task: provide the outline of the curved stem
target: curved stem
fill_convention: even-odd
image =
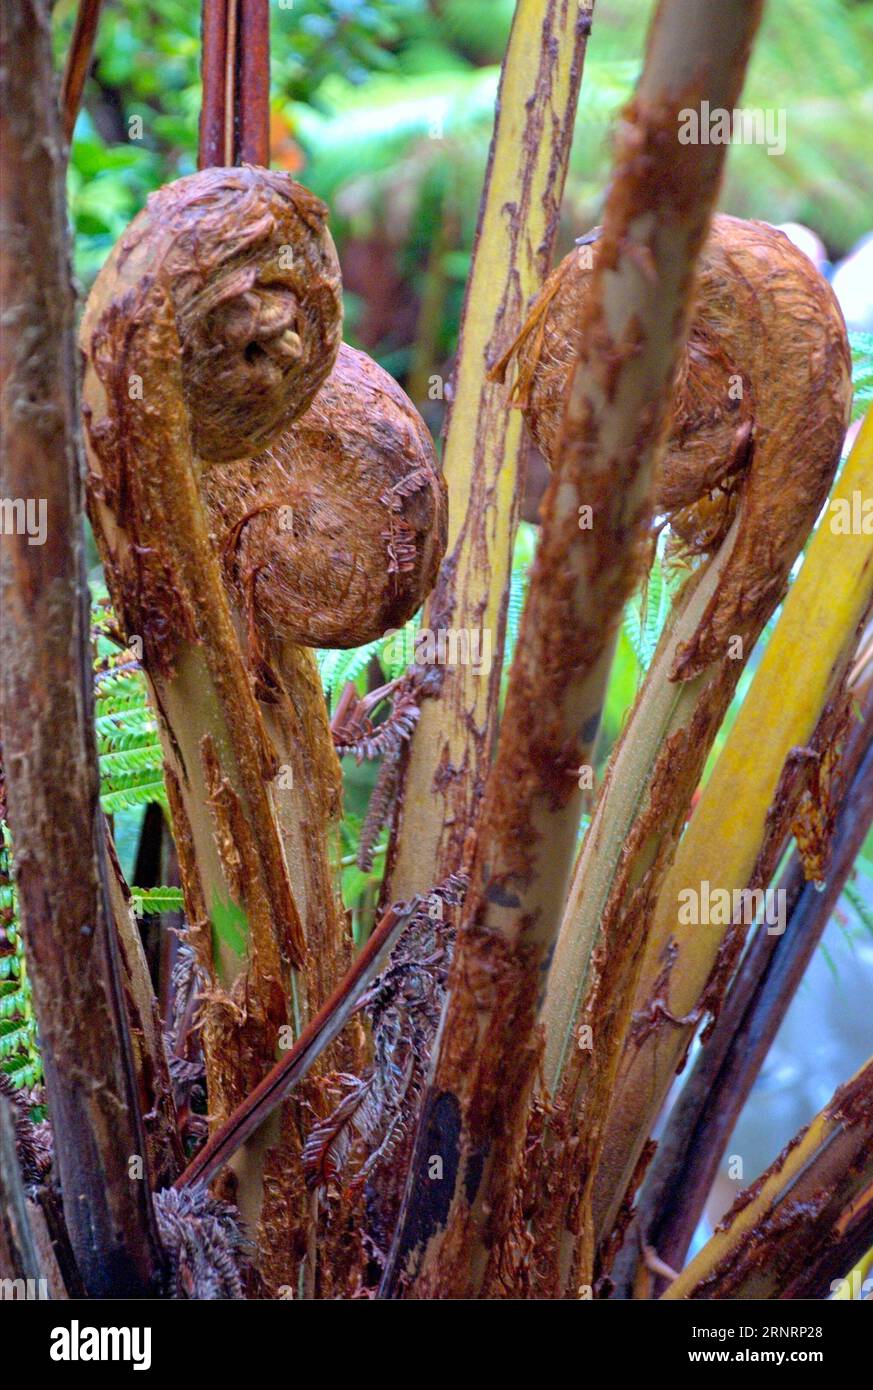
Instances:
[[[633,1222],[611,1274],[617,1297],[632,1297],[636,1282],[648,1283],[638,1265],[638,1236],[670,1268],[681,1269],[725,1148],[762,1065],[843,890],[873,817],[873,686],[867,691],[864,715],[849,734],[837,776],[849,782],[840,804],[824,890],[805,879],[799,856],[794,857],[782,881],[789,912],[784,933],[772,935],[762,926],[746,953],[712,1033],[703,1048],[671,1114],[637,1203]]]
[[[860,1202],[869,1209],[869,1190],[873,1181],[873,1064],[871,1060],[835,1094],[829,1105],[788,1146],[756,1184],[742,1193],[708,1244],[665,1292],[662,1299],[767,1299],[811,1296],[809,1292],[794,1293],[795,1283],[804,1284],[811,1251],[816,1252],[840,1237]]]
[[[609,1117],[603,1160],[597,1177],[601,1230],[608,1233],[632,1182],[639,1156],[693,1037],[729,933],[730,927],[703,927],[679,921],[680,892],[707,882],[731,893],[752,883],[766,832],[783,770],[792,750],[805,747],[852,660],[860,626],[873,603],[872,538],[844,533],[832,527],[828,516],[814,535],[752,684],[659,893],[635,999],[635,1025],[628,1033]],[[873,417],[868,416],[832,495],[832,505],[851,505],[853,491],[867,497],[873,489]]]
[[[384,1292],[410,1291],[417,1297],[473,1296],[501,1288],[519,1159],[539,1057],[537,1015],[574,853],[580,806],[579,770],[592,756],[617,625],[640,568],[676,366],[683,346],[693,294],[695,261],[707,233],[724,151],[677,142],[678,110],[695,94],[731,108],[740,88],[761,6],[664,0],[653,25],[643,76],[621,132],[582,346],[571,380],[557,464],[543,507],[543,528],[513,667],[495,764],[491,770],[433,1075],[424,1102],[403,1215],[383,1285]],[[436,1154],[446,1175],[440,1188],[428,1176]],[[591,509],[592,527],[580,528],[583,505]]]

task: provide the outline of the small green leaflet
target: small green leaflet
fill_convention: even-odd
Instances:
[[[873,333],[852,330],[849,334],[853,368],[853,385],[854,391],[852,413],[852,420],[862,417],[873,402]]]
[[[176,887],[162,886],[147,889],[132,887],[130,891],[133,910],[137,916],[150,915],[174,911],[183,912],[184,906],[182,890]]]

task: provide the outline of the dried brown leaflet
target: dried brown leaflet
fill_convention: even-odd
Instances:
[[[0,564],[3,621],[2,714],[5,771],[19,895],[50,1107],[58,1140],[56,1158],[67,1225],[82,1277],[91,1296],[142,1295],[152,1287],[161,1258],[147,1178],[130,1178],[130,1158],[146,1156],[109,899],[94,736],[73,333],[73,313],[64,204],[62,142],[56,106],[49,21],[45,6],[27,0],[10,0],[2,6],[2,242],[0,291],[3,307],[2,362],[3,440],[0,489],[4,497],[41,499],[45,509],[45,543],[32,546],[26,533],[3,537]]]
[[[824,501],[838,461],[851,398],[850,367],[845,327],[831,290],[806,257],[767,225],[717,216],[701,259],[696,307],[685,356],[677,374],[673,421],[657,495],[657,510],[669,518],[681,557],[713,557],[693,571],[680,594],[633,713],[613,756],[576,871],[551,972],[544,1014],[547,1032],[545,1080],[558,1108],[548,1129],[564,1158],[560,1164],[546,1144],[535,1261],[552,1293],[573,1283],[572,1230],[585,1220],[622,1038],[627,1030],[646,922],[681,832],[706,758],[750,652],[785,588],[790,569]],[[556,447],[557,405],[580,334],[578,325],[591,293],[590,246],[582,246],[554,272],[520,339],[517,391],[535,437],[548,458]],[[580,1202],[574,1188],[574,1173],[586,1185]]]
[[[406,1201],[384,1292],[430,1297],[463,1296],[501,1290],[518,1165],[540,1053],[537,1018],[572,862],[580,808],[578,770],[592,755],[619,614],[640,572],[651,513],[653,485],[668,419],[673,376],[683,345],[693,297],[695,261],[704,241],[721,172],[724,151],[677,144],[678,112],[703,96],[729,108],[738,94],[761,6],[668,0],[657,10],[639,90],[622,123],[594,281],[568,395],[556,469],[543,505],[543,527],[474,859],[470,893],[459,936],[436,1064],[424,1102]],[[443,1180],[429,1177],[434,1154],[442,1158]],[[579,529],[582,506],[591,507],[592,527]]]

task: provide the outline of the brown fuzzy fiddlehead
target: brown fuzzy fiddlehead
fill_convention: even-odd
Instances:
[[[223,554],[226,575],[260,630],[307,646],[350,647],[367,643],[411,617],[433,585],[446,541],[445,487],[437,469],[432,442],[420,416],[391,377],[363,353],[342,344],[334,368],[304,416],[290,425],[267,451],[246,462],[239,461],[210,470],[205,482],[216,542]]]
[[[700,260],[695,314],[675,382],[674,408],[656,502],[688,554],[713,554],[721,546],[739,509],[742,513],[737,542],[695,634],[680,652],[672,675],[687,681],[724,654],[730,637],[751,635],[759,613],[771,609],[781,593],[798,548],[798,537],[807,535],[827,494],[846,425],[851,368],[843,318],[831,289],[806,256],[780,232],[767,224],[717,215]],[[511,396],[521,406],[535,442],[550,462],[556,449],[566,386],[578,349],[598,241],[588,239],[552,272],[509,356],[517,355],[518,374]]]
[[[683,585],[629,721],[612,755],[571,885],[549,977],[543,1013],[546,1034],[545,1081],[555,1110],[545,1127],[534,1229],[541,1295],[591,1282],[596,1241],[614,1222],[602,1214],[617,1195],[598,1175],[605,1125],[653,906],[676,849],[703,766],[751,649],[785,590],[790,570],[822,506],[839,459],[851,396],[849,353],[842,316],[829,287],[806,257],[770,226],[716,216],[701,256],[692,328],[676,376],[664,462],[656,487],[656,510],[669,520],[676,550],[705,557]],[[519,375],[515,390],[535,439],[547,458],[554,449],[559,421],[557,408],[580,337],[581,311],[590,293],[589,247],[581,247],[556,270],[518,341]],[[590,1054],[576,1044],[590,1027],[598,1044]]]
[[[88,310],[91,322],[106,293],[158,283],[172,304],[179,343],[182,386],[193,454],[208,462],[247,457],[268,445],[285,426],[307,408],[332,367],[339,346],[342,320],[339,269],[322,202],[288,177],[261,168],[208,169],[157,190],[120,240],[99,275]]]
[[[397,386],[368,359],[341,346],[340,274],[321,202],[284,175],[247,167],[205,170],[156,192],[114,250],[91,292],[82,330],[90,511],[120,627],[129,643],[138,638],[164,745],[168,790],[192,936],[210,983],[202,1009],[210,1114],[217,1123],[257,1082],[274,1060],[280,1030],[291,1021],[291,970],[307,970],[296,991],[298,1027],[326,996],[344,963],[343,927],[328,861],[330,824],[339,806],[339,773],[313,659],[297,643],[357,645],[414,612],[430,585],[444,545],[445,499],[429,439],[417,414]],[[288,1250],[293,1206],[272,1184],[269,1248]],[[239,1194],[248,1220],[257,1220],[258,1176],[248,1202]]]

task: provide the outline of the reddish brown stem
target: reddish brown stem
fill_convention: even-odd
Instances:
[[[381,969],[403,930],[422,905],[421,898],[414,898],[410,903],[396,904],[385,913],[351,968],[319,1012],[308,1025],[288,1053],[263,1079],[214,1134],[173,1186],[179,1189],[210,1182],[242,1144],[246,1142],[307,1073],[320,1055],[337,1036],[357,1006],[363,993]]]
[[[201,37],[202,43],[201,71],[203,88],[199,134],[199,167],[228,166],[238,163],[269,165],[269,93],[270,81],[268,0],[203,0]]]
[[[81,103],[84,86],[91,63],[98,26],[102,0],[80,0],[62,81],[60,100],[62,136],[67,144],[71,141]]]
[[[239,0],[237,64],[237,117],[235,123],[236,138],[238,142],[238,161],[266,166],[269,164],[269,94],[270,84],[269,7],[268,0]]]
[[[227,149],[225,122],[226,102],[226,65],[228,0],[203,0],[201,34],[201,59],[202,97],[199,130],[199,145],[198,168],[232,164],[232,149]]]

